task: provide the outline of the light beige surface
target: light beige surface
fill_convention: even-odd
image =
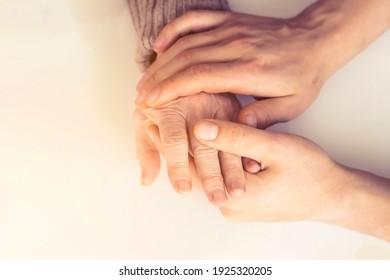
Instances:
[[[216,209],[208,204],[200,192],[184,197],[177,195],[169,185],[164,168],[154,187],[144,188],[139,187],[139,170],[135,159],[133,132],[131,120],[135,84],[140,76],[133,60],[135,38],[125,0],[106,0],[92,1],[60,0],[12,1],[0,0],[0,258],[46,258],[97,258],[101,259],[120,258],[368,258],[390,258],[390,244],[376,239],[336,227],[312,223],[232,225],[224,221]],[[321,145],[338,161],[385,175],[390,176],[390,33],[379,40],[333,78],[325,87],[321,96],[311,108],[297,120],[277,128],[307,136]],[[286,16],[295,14],[312,1],[248,1],[230,1],[233,9],[267,15]]]

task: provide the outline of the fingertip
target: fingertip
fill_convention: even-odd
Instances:
[[[178,192],[182,194],[186,194],[191,192],[192,188],[192,186],[191,181],[187,180],[181,180],[177,182],[176,182],[175,186]]]
[[[161,35],[159,35],[156,39],[156,40],[153,45],[153,50],[157,53],[159,53],[163,51],[164,41],[165,41],[163,36]]]
[[[230,195],[234,197],[239,197],[245,194],[246,190],[245,188],[245,184],[243,184],[239,182],[235,182],[231,184],[227,187]]]
[[[243,158],[243,165],[245,170],[250,173],[255,174],[261,171],[261,164],[258,162],[254,160],[247,158]]]
[[[227,200],[226,192],[221,189],[217,189],[213,191],[211,195],[211,201],[215,206],[220,207],[221,207],[226,204]]]
[[[141,172],[141,186],[146,187],[146,186],[150,186],[154,181],[155,178],[151,174],[146,168],[143,168]]]
[[[257,120],[255,115],[251,114],[247,114],[246,116],[245,114],[244,121],[245,119],[245,124],[254,128],[257,128]]]

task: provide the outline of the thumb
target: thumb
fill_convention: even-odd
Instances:
[[[277,123],[289,121],[298,115],[297,108],[295,101],[294,96],[290,96],[271,98],[264,99],[248,105],[241,109],[241,111],[239,112],[237,121],[240,123],[246,124],[252,127],[256,127],[261,129],[265,129]]]
[[[262,163],[269,160],[269,156],[275,153],[275,146],[274,135],[273,133],[260,130],[244,125],[230,122],[215,120],[203,120],[196,123],[194,128],[194,132],[197,139],[207,146],[218,150],[234,154],[252,159]],[[262,165],[263,169],[266,166]]]

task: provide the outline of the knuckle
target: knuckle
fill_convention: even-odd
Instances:
[[[220,169],[219,165],[214,165],[211,163],[218,159],[218,151],[210,148],[203,145],[198,145],[193,147],[193,151],[196,162],[199,166],[198,167],[199,176],[202,181],[207,181],[210,183],[206,185],[212,187],[214,190],[215,185],[222,184],[223,180]]]
[[[241,178],[242,173],[243,169],[241,157],[237,156],[227,158],[225,155],[224,157],[220,157],[220,160],[224,175],[229,178]]]
[[[192,38],[189,36],[184,36],[186,37],[182,37],[179,39],[178,40],[176,44],[181,48],[179,49],[187,49],[190,45],[191,47],[192,42]]]
[[[174,177],[182,175],[184,170],[186,171],[189,167],[188,161],[177,161],[175,162],[167,162],[167,166],[170,174],[170,177]]]
[[[176,131],[178,132],[173,132],[171,133],[169,138],[163,143],[164,148],[167,152],[174,151],[180,151],[185,147],[188,145],[187,139],[186,135],[182,132],[180,131]]]
[[[197,65],[191,68],[190,69],[190,73],[193,79],[198,80],[203,80],[208,76],[210,72],[210,68],[206,65]]]
[[[170,92],[174,92],[174,91],[177,87],[177,82],[178,80],[176,76],[170,76],[163,80],[160,84],[160,88],[163,88],[168,91],[169,90]]]
[[[183,65],[185,65],[189,63],[193,60],[193,52],[189,51],[190,50],[185,50],[178,56],[177,60],[178,64]]]
[[[193,149],[194,156],[198,159],[203,160],[208,160],[213,158],[218,157],[218,151],[216,150],[203,145],[196,145]]]
[[[147,82],[148,86],[155,86],[159,84],[160,80],[157,75],[158,74],[154,74],[149,77]]]
[[[198,156],[205,155],[205,154],[209,154],[212,149],[204,145],[195,145],[193,148],[194,154]]]
[[[226,173],[226,177],[230,179],[236,179],[234,180],[240,179],[241,181],[241,176],[242,170],[243,168],[241,163],[239,164],[234,161],[235,162],[226,162],[224,167],[223,170],[225,175]]]
[[[199,174],[200,179],[204,182],[206,181],[209,183],[205,184],[205,188],[213,190],[215,190],[217,185],[222,185],[222,177],[219,169],[216,169],[211,168],[207,169],[203,169]]]

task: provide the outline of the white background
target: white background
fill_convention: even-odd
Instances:
[[[309,222],[269,224],[264,223],[233,225],[226,222],[215,208],[209,205],[201,192],[195,192],[187,196],[177,195],[170,186],[164,168],[155,184],[149,188],[139,187],[139,170],[135,158],[135,148],[131,118],[135,93],[134,87],[141,74],[133,61],[135,46],[135,36],[125,0],[34,0],[0,1],[0,259],[7,259],[166,259],[261,258],[284,259],[330,259],[390,258],[390,244],[380,240],[337,227]],[[292,132],[308,137],[322,146],[333,157],[342,163],[390,177],[390,33],[388,32],[330,80],[313,106],[295,121],[273,128]],[[307,0],[243,1],[231,0],[231,7],[236,10],[272,16],[292,16],[312,2]]]

